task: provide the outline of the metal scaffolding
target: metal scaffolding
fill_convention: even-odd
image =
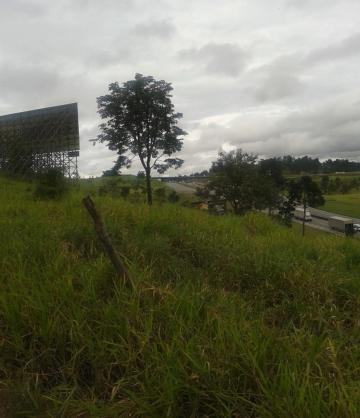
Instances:
[[[72,178],[78,176],[77,159],[79,155],[79,140],[78,109],[76,103],[23,112],[0,117],[0,170],[26,175],[40,172],[50,168],[59,168],[65,176]]]

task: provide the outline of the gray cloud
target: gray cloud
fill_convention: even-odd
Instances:
[[[274,74],[281,72],[295,75],[312,69],[313,66],[326,63],[333,63],[348,58],[360,56],[360,32],[356,32],[338,41],[338,40],[329,45],[317,48],[312,48],[306,53],[298,51],[276,57],[275,59],[264,65],[258,67],[255,71],[268,72]]]
[[[305,53],[301,51],[294,52],[279,56],[268,63],[249,71],[255,76],[257,86],[254,90],[255,97],[261,102],[283,99],[287,97],[303,95],[307,90],[312,88],[309,83],[309,79],[308,74],[313,75],[317,71],[317,67],[330,65],[331,67],[353,58],[358,59],[360,56],[360,33],[358,32],[326,46],[311,49],[310,51]],[[329,74],[328,80],[330,83],[332,79]],[[316,88],[319,90],[320,82]],[[333,87],[337,84],[334,82]],[[338,73],[336,77],[338,80]]]
[[[288,154],[300,156],[305,155],[310,155],[321,158],[338,157],[360,160],[360,101],[346,95],[324,103],[320,103],[307,108],[292,110],[282,107],[272,110],[268,107],[255,107],[243,113],[235,114],[225,122],[221,121],[221,117],[206,119],[193,125],[193,135],[196,139],[185,141],[184,154],[190,167],[198,166],[203,169],[208,167],[221,149],[229,150],[231,146],[263,156],[279,156]]]
[[[323,0],[316,0],[314,3],[314,0],[286,0],[285,3],[286,6],[291,7],[297,8],[305,10],[310,6],[315,6],[316,8],[316,3],[321,4],[325,4],[325,1]]]
[[[110,167],[116,156],[101,145],[94,147],[87,141],[97,135],[99,120],[95,98],[107,93],[108,83],[115,81],[123,82],[132,78],[138,72],[171,82],[174,87],[173,98],[176,110],[184,113],[182,125],[189,132],[180,156],[186,160],[181,172],[206,168],[222,147],[241,146],[244,150],[269,155],[310,153],[321,157],[334,156],[359,157],[359,107],[360,95],[356,88],[359,84],[360,47],[360,2],[356,0],[339,0],[332,2],[325,0],[276,0],[272,2],[224,0],[221,7],[210,7],[207,0],[160,1],[150,3],[143,0],[60,0],[53,2],[42,0],[0,0],[0,114],[77,101],[79,105],[81,141],[80,168],[83,175],[95,175]],[[131,172],[138,172],[136,164]]]
[[[179,51],[179,58],[192,63],[197,63],[203,66],[207,73],[211,73],[220,74],[233,77],[238,76],[244,68],[248,58],[248,54],[237,44],[223,43],[224,44],[209,43],[199,48],[191,48]]]
[[[152,20],[137,24],[133,29],[134,34],[143,38],[151,38],[168,39],[174,36],[176,32],[175,26],[168,20]]]
[[[334,43],[331,45],[321,48],[317,48],[312,51],[305,57],[304,61],[304,65],[309,65],[324,62],[331,62],[353,56],[360,56],[360,32],[357,32],[343,39],[339,42]]]
[[[27,18],[31,17],[36,18],[41,18],[47,13],[47,9],[45,5],[38,1],[28,0],[14,0],[10,1],[2,0],[0,2],[0,11],[3,16],[12,16],[13,18],[19,16],[26,16]]]
[[[88,57],[88,62],[90,66],[99,69],[113,66],[121,63],[125,60],[129,61],[133,59],[133,56],[130,49],[126,48],[114,48],[114,50],[109,49],[100,51],[97,52]]]
[[[260,87],[255,89],[255,96],[261,101],[269,101],[277,99],[280,99],[297,94],[303,89],[305,88],[298,77],[294,75],[284,72],[277,72],[268,74]]]
[[[49,69],[41,68],[35,66],[23,64],[24,65],[16,65],[8,66],[4,65],[0,67],[0,84],[1,100],[5,98],[8,100],[21,99],[25,102],[31,97],[35,98],[45,97],[49,92],[54,92],[61,86],[61,78],[57,73]]]
[[[259,154],[272,155],[290,154],[301,155],[307,154],[321,157],[327,155],[335,155],[342,152],[351,152],[356,159],[360,157],[360,101],[352,101],[350,97],[340,97],[334,101],[318,104],[309,108],[295,110],[283,116],[267,119],[263,119],[261,115],[257,116],[260,124],[262,118],[263,126],[249,133],[241,117],[235,120],[231,129],[231,134],[228,140],[233,146],[241,146]],[[255,120],[251,126],[255,125]]]

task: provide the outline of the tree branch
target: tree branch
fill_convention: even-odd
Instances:
[[[151,168],[153,168],[155,164],[156,164],[158,160],[164,156],[164,153],[161,154],[161,155],[156,158],[151,166]]]

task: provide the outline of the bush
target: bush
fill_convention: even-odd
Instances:
[[[50,168],[45,172],[39,175],[35,192],[35,197],[43,199],[54,199],[61,198],[68,190],[68,184],[61,170],[54,168]]]
[[[163,203],[166,199],[166,189],[163,187],[161,187],[154,190],[154,196],[157,201],[161,203]]]
[[[174,189],[173,192],[172,190],[168,196],[168,201],[172,203],[175,203],[179,201],[179,196]]]
[[[128,186],[122,186],[120,190],[120,193],[121,197],[126,198],[129,196],[131,188]]]
[[[121,188],[120,186],[122,181],[120,177],[115,177],[117,178],[112,178],[102,184],[99,188],[98,192],[100,196],[102,196],[109,195],[113,197],[119,197],[121,194],[120,190]]]

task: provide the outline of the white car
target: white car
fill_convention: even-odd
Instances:
[[[353,227],[354,232],[360,232],[360,225],[359,223],[355,223],[354,222]]]
[[[301,220],[303,220],[304,218],[304,208],[302,207],[296,207],[294,211],[294,218]],[[305,214],[305,221],[312,221],[312,217],[310,211],[307,209],[306,208]]]

